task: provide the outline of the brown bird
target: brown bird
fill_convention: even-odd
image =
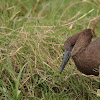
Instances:
[[[99,74],[100,57],[100,37],[99,37],[94,40],[92,40],[93,36],[93,31],[90,29],[85,29],[85,30],[70,37],[65,41],[64,46],[65,50],[63,59],[61,67],[60,74],[61,74],[67,63],[71,57],[72,57],[79,71],[87,75],[93,75],[98,76]]]

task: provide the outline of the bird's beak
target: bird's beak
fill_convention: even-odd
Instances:
[[[61,74],[66,65],[69,60],[71,56],[71,51],[67,51],[65,50],[62,63],[60,73]]]

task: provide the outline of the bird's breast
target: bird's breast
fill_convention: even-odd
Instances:
[[[72,57],[75,63],[75,64],[79,71],[87,75],[94,75],[98,76],[99,72],[98,73],[99,63],[96,63],[95,59],[91,59],[91,57],[88,57],[90,56],[83,54],[82,56],[81,54],[73,57]]]

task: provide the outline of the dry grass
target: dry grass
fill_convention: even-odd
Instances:
[[[0,99],[7,100],[48,100],[46,99],[53,100],[98,100],[99,97],[96,96],[96,92],[98,87],[99,77],[91,76],[87,76],[79,72],[76,68],[72,59],[67,65],[62,75],[59,74],[60,67],[62,59],[64,49],[63,44],[66,38],[88,27],[92,27],[92,22],[100,17],[100,7],[98,3],[100,1],[90,0],[91,1],[85,0],[78,0],[77,2],[73,0],[65,1],[67,0],[56,1],[58,0],[44,0],[42,1],[38,0],[34,1],[34,0],[27,1],[23,0],[8,1],[0,0],[0,12],[1,16],[0,21]],[[95,28],[95,32],[97,36],[100,36],[99,31],[99,22]]]

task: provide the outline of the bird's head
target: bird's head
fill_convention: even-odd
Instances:
[[[67,63],[71,57],[72,55],[72,57],[76,55],[76,54],[81,52],[84,48],[86,48],[91,41],[91,40],[93,36],[92,30],[90,29],[87,29],[83,30],[83,31],[72,36],[67,39],[64,44],[64,50],[65,48],[63,59],[61,66],[60,74],[61,74]]]

